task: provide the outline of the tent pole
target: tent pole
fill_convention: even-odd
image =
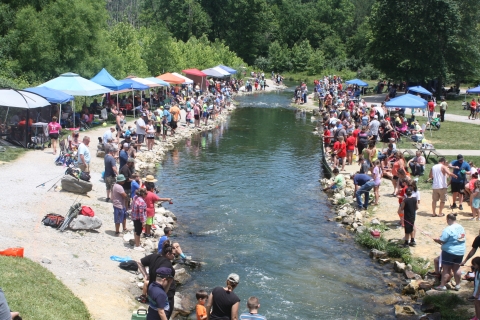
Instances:
[[[134,119],[136,118],[135,113],[136,115],[136,109],[134,95],[134,91],[132,87],[132,99],[133,111]]]
[[[62,104],[59,104],[59,111],[58,122],[61,126],[61,120],[62,108]]]
[[[74,130],[76,128],[75,123],[75,112],[76,114],[75,109],[75,100],[73,100],[73,119],[74,127],[73,125]]]

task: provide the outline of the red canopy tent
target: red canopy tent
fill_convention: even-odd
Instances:
[[[201,90],[204,91],[208,88],[207,87],[206,83],[207,83],[206,79],[207,75],[201,71],[197,69],[187,69],[181,71],[190,77],[189,78],[193,80],[196,83],[194,84],[198,84]]]

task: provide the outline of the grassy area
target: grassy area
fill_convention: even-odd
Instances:
[[[423,304],[429,304],[434,306],[435,312],[440,312],[442,320],[458,320],[469,319],[472,315],[466,308],[462,308],[463,305],[465,305],[465,301],[456,294],[446,293],[441,293],[443,294],[427,296],[423,299]]]
[[[10,147],[6,146],[4,151],[2,151],[4,147],[0,147],[0,161],[5,162],[9,162],[15,160],[27,151],[28,150],[22,147]]]
[[[18,311],[24,319],[48,320],[53,319],[62,319],[83,320],[92,319],[84,303],[77,297],[49,271],[40,265],[26,258],[19,258],[0,256],[0,283],[2,288],[5,293],[9,306],[14,311]]]

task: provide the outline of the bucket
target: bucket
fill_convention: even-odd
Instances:
[[[8,249],[1,251],[0,250],[0,255],[7,256],[19,257],[23,257],[24,255],[24,248],[8,248]]]

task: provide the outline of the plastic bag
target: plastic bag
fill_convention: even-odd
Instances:
[[[112,261],[125,262],[131,260],[132,260],[132,258],[127,256],[126,257],[116,256],[110,256],[110,258]]]
[[[0,255],[7,256],[19,257],[23,257],[24,255],[24,248],[20,248],[21,247],[17,248],[9,248],[5,250],[1,251],[0,250]]]

